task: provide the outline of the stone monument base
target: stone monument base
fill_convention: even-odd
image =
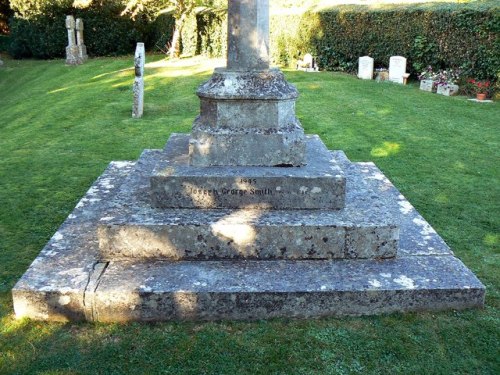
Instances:
[[[220,210],[163,210],[151,208],[149,190],[151,171],[163,150],[146,150],[137,162],[113,162],[85,195],[13,289],[14,308],[17,316],[43,320],[140,321],[246,319],[263,319],[277,317],[309,317],[378,314],[396,312],[473,308],[484,306],[485,288],[470,270],[461,263],[435,231],[372,163],[351,163],[342,152],[330,152],[331,157],[344,172],[347,183],[345,212],[333,210],[268,211]],[[241,245],[242,254],[251,256],[226,259],[194,261],[189,258],[203,247],[204,239],[207,246],[201,258],[210,259],[212,254],[220,255]],[[359,231],[353,238],[340,223],[340,216],[330,223],[330,232],[320,222],[334,219],[335,215],[344,215],[344,226],[356,218]],[[169,250],[182,250],[180,260],[168,258],[152,260],[140,255]],[[117,248],[107,247],[105,241],[113,236],[126,242],[131,254],[112,254]],[[273,232],[271,215],[289,236],[290,249],[280,249],[282,239]],[[232,244],[229,237],[242,228],[255,237],[235,236]],[[379,226],[384,235],[380,236],[373,229],[361,230],[363,223]],[[399,247],[396,253],[390,253],[396,240],[395,223],[399,229]],[[186,245],[189,235],[191,243],[199,242],[199,248],[190,253]],[[270,243],[259,242],[259,233],[266,235],[262,228],[267,228]],[[149,231],[149,237],[134,236],[134,225],[138,231]],[[174,233],[181,226],[186,226],[185,239],[181,239],[182,232]],[[240,212],[250,215],[250,220],[241,222]],[[342,253],[344,259],[336,259],[327,253]],[[348,250],[355,242],[358,255]],[[213,241],[227,240],[225,248]],[[149,248],[142,254],[141,241]],[[294,254],[306,255],[305,259],[296,259]],[[124,238],[120,234],[120,225],[124,226]],[[252,259],[252,251],[259,255],[259,259]],[[371,259],[362,259],[367,253]]]

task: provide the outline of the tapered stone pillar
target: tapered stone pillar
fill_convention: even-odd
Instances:
[[[77,17],[75,25],[76,31],[76,38],[77,42],[78,54],[79,58],[82,63],[88,59],[87,51],[86,47],[84,43],[84,39],[83,35],[84,27],[83,20]]]
[[[68,34],[68,45],[66,48],[66,64],[72,65],[76,65],[81,63],[81,59],[79,57],[79,51],[76,42],[75,28],[76,26],[74,17],[71,15],[67,15],[65,23]]]
[[[201,111],[193,125],[190,142],[190,163],[194,166],[298,166],[306,164],[304,132],[295,114],[295,102],[298,96],[296,88],[288,83],[279,69],[269,69],[269,0],[228,0],[228,45],[227,68],[216,69],[210,80],[202,85],[197,92],[201,102]]]

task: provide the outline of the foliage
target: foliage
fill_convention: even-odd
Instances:
[[[13,11],[10,6],[9,1],[10,0],[0,0],[0,35],[5,34],[8,32],[8,22],[9,18],[13,15]]]
[[[299,52],[313,51],[322,69],[355,72],[359,56],[369,55],[374,58],[376,66],[387,66],[390,55],[401,55],[408,58],[409,73],[418,74],[428,65],[438,68],[460,67],[466,74],[484,78],[494,79],[500,68],[500,11],[497,3],[486,3],[389,6],[378,8],[372,8],[365,6],[345,6],[314,12],[307,12],[302,17],[299,28],[279,27],[273,36],[279,40],[287,40],[287,43],[278,43],[278,48],[284,48],[286,52],[277,51],[279,62],[286,64],[299,58]],[[297,16],[293,14],[289,16],[281,16],[280,26],[288,23],[295,25]],[[304,36],[295,39],[298,29]]]
[[[84,7],[75,7],[73,1],[65,0],[52,1],[38,0],[31,2],[12,0],[12,7],[16,12],[15,18],[11,22],[11,39],[10,54],[16,58],[30,57],[45,58],[63,57],[67,43],[67,32],[65,26],[65,17],[70,14],[83,19],[85,28],[85,42],[89,55],[94,56],[125,54],[134,50],[135,43],[141,41],[149,44],[152,27],[150,21],[151,15],[147,13],[142,13],[134,20],[120,15],[124,8],[120,1],[95,1]]]
[[[133,70],[131,57],[92,59],[79,67],[67,67],[59,61],[6,61],[0,75],[0,374],[329,374],[466,374],[497,375],[499,366],[498,350],[500,317],[499,229],[500,173],[498,166],[500,135],[498,128],[498,103],[484,105],[468,102],[465,98],[428,95],[411,85],[388,85],[360,80],[346,74],[285,72],[289,81],[297,86],[301,95],[297,103],[297,114],[307,133],[319,134],[330,149],[343,149],[351,160],[375,162],[487,287],[486,308],[482,310],[403,314],[369,317],[302,320],[276,319],[269,321],[244,322],[131,324],[41,323],[13,318],[10,290],[94,181],[112,160],[136,160],[145,147],[161,149],[171,132],[188,132],[199,109],[199,101],[193,91],[213,72],[214,63],[194,58],[159,64],[163,56],[148,56],[148,61],[157,63],[146,67],[145,116],[140,120],[131,118]]]

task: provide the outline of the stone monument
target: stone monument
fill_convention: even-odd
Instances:
[[[76,45],[75,27],[76,26],[74,17],[71,14],[66,17],[66,27],[68,34],[68,45],[66,48],[66,64],[71,65],[77,65],[81,63],[78,46]]]
[[[441,238],[373,163],[351,163],[342,151],[329,151],[317,135],[305,135],[295,115],[295,102],[299,94],[278,69],[269,68],[268,0],[229,0],[228,67],[216,70],[210,80],[199,88],[200,115],[194,122],[191,134],[172,134],[163,150],[145,150],[137,162],[113,162],[90,189],[13,289],[14,308],[17,316],[46,320],[135,321],[237,319],[263,319],[277,317],[315,317],[331,315],[363,315],[395,312],[470,308],[484,305],[484,286],[454,255]]]
[[[358,67],[358,78],[362,79],[371,80],[373,79],[374,65],[374,59],[368,56],[364,56],[359,58]]]
[[[407,78],[406,68],[407,58],[400,56],[393,56],[390,58],[389,69],[389,80],[396,83],[403,84],[405,81],[405,77]]]
[[[145,50],[144,43],[137,43],[134,60],[134,64],[135,78],[133,86],[133,94],[134,100],[132,112],[132,117],[137,118],[141,118],[143,114],[144,98],[144,77],[145,55]]]
[[[80,60],[80,64],[81,63],[85,62],[88,58],[86,46],[85,47],[83,33],[84,27],[83,20],[77,17],[75,25],[76,31],[76,36],[78,52],[78,56]]]

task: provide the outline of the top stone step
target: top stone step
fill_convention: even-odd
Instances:
[[[173,134],[169,140],[162,155],[159,159],[150,179],[153,206],[159,208],[256,208],[279,209],[342,209],[345,205],[345,178],[343,172],[318,136],[306,136],[306,165],[302,167],[254,167],[250,166],[200,167],[190,165],[188,151],[189,135]]]

